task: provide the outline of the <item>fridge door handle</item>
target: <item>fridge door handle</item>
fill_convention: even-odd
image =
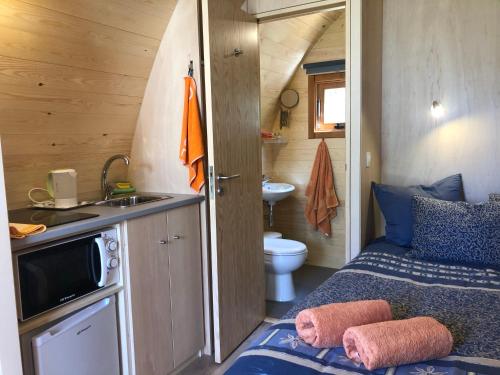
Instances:
[[[98,282],[98,287],[104,287],[107,283],[107,264],[106,262],[107,258],[106,247],[104,241],[102,237],[98,237],[94,239],[96,244],[97,244],[99,251],[101,270],[101,277],[99,281]]]

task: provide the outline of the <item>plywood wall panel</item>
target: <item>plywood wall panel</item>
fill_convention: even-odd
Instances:
[[[363,247],[377,237],[380,231],[380,213],[376,208],[372,191],[372,182],[380,183],[382,166],[381,159],[382,84],[382,44],[383,22],[383,0],[363,0],[362,25],[362,62],[361,135],[361,158],[362,162],[361,171],[361,243]],[[366,155],[369,151],[371,155],[371,166],[366,166]]]
[[[294,14],[302,14],[305,12],[311,12],[329,8],[333,6],[343,5],[345,3],[340,0],[246,0],[241,8],[243,9],[259,18],[265,17],[269,17],[270,14],[277,15],[275,14],[290,16]]]
[[[108,26],[83,20],[77,17],[66,15],[53,10],[27,4],[20,0],[3,0],[0,4],[0,37],[2,55],[7,56],[85,68],[102,71],[132,75],[147,78],[159,43],[157,39],[150,38],[121,30]]]
[[[193,190],[189,187],[189,171],[180,161],[178,156],[183,110],[184,77],[187,73],[189,59],[193,59],[194,67],[194,78],[198,85],[198,97],[202,96],[201,79],[201,71],[198,28],[189,29],[189,32],[181,33],[187,21],[191,19],[196,20],[197,7],[196,0],[188,0],[178,6],[175,10],[167,30],[151,72],[151,78],[145,91],[144,100],[137,122],[137,126],[133,141],[130,175],[140,189],[147,191],[174,191],[179,193],[192,194]]]
[[[116,28],[157,39],[161,39],[167,23],[176,5],[176,1],[150,0],[39,0],[22,0],[27,3],[50,9],[55,9],[59,12]]]
[[[161,39],[177,1],[173,0],[84,0],[5,0],[0,3],[0,132],[2,136],[8,203],[10,209],[27,204],[27,191],[34,186],[44,186],[47,172],[55,168],[76,168],[79,178],[78,186],[81,199],[99,198],[99,181],[101,168],[107,158],[115,153],[129,153],[146,84]],[[126,179],[127,169],[116,163],[111,170],[111,179]]]
[[[79,91],[91,93],[108,94],[142,97],[147,80],[146,78],[104,72],[92,70],[76,68],[70,66],[58,65],[14,58],[0,56],[0,86],[5,84],[12,85],[16,85],[32,89],[37,89],[42,86],[53,89]]]
[[[333,60],[345,59],[346,54],[345,31],[345,11],[337,11],[335,21],[321,36],[314,46],[314,47],[307,55],[303,63]]]
[[[102,114],[80,113],[76,116],[75,113],[51,112],[12,109],[7,107],[0,110],[1,126],[2,134],[64,134],[71,128],[71,134],[82,134],[89,133],[102,134],[115,133],[132,136],[136,126],[136,116],[128,115],[106,113]]]
[[[52,89],[45,87],[39,87],[35,89],[16,85],[4,84],[0,86],[0,109],[41,111],[49,113],[72,113],[76,115],[80,113],[101,114],[129,115],[136,116],[140,108],[142,98],[131,96],[78,92],[58,89]]]
[[[280,94],[290,81],[305,55],[334,21],[339,17],[341,12],[324,12],[259,24],[260,52],[261,82],[261,127],[271,130],[276,114],[279,110],[279,98]]]
[[[479,2],[464,0],[417,1],[405,0],[384,0],[383,58],[382,143],[382,178],[385,183],[400,184],[430,183],[451,174],[463,173],[466,197],[472,201],[487,200],[488,193],[500,192],[500,90],[500,2],[496,0],[483,0]],[[437,120],[431,118],[430,107],[433,100],[439,100],[444,106],[444,116]]]

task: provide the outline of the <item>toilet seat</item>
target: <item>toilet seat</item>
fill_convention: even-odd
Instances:
[[[279,238],[264,238],[264,253],[270,255],[287,255],[291,256],[296,255],[307,253],[307,249],[306,245],[298,241],[291,240]]]

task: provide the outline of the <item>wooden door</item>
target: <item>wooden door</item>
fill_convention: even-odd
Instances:
[[[176,368],[194,355],[204,347],[203,297],[202,278],[199,205],[192,205],[167,211],[168,244],[169,250],[170,280],[172,315],[173,347],[174,364]]]
[[[210,201],[210,221],[212,268],[215,360],[221,363],[259,324],[265,316],[265,292],[263,242],[263,223],[261,179],[262,174],[259,114],[259,65],[257,24],[254,18],[241,10],[242,0],[203,0],[203,29],[206,88],[209,168],[211,176]],[[217,181],[217,176],[235,176],[226,181]]]
[[[166,212],[155,214],[128,221],[127,228],[132,315],[136,375],[164,375],[174,369],[172,341],[172,330],[168,248],[167,243],[167,233]]]

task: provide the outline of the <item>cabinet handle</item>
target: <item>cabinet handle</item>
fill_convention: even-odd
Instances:
[[[174,235],[170,237],[173,239],[176,240],[183,238],[182,237],[181,235]]]
[[[168,243],[167,242],[166,240],[165,240],[160,240],[159,243],[163,245]]]

